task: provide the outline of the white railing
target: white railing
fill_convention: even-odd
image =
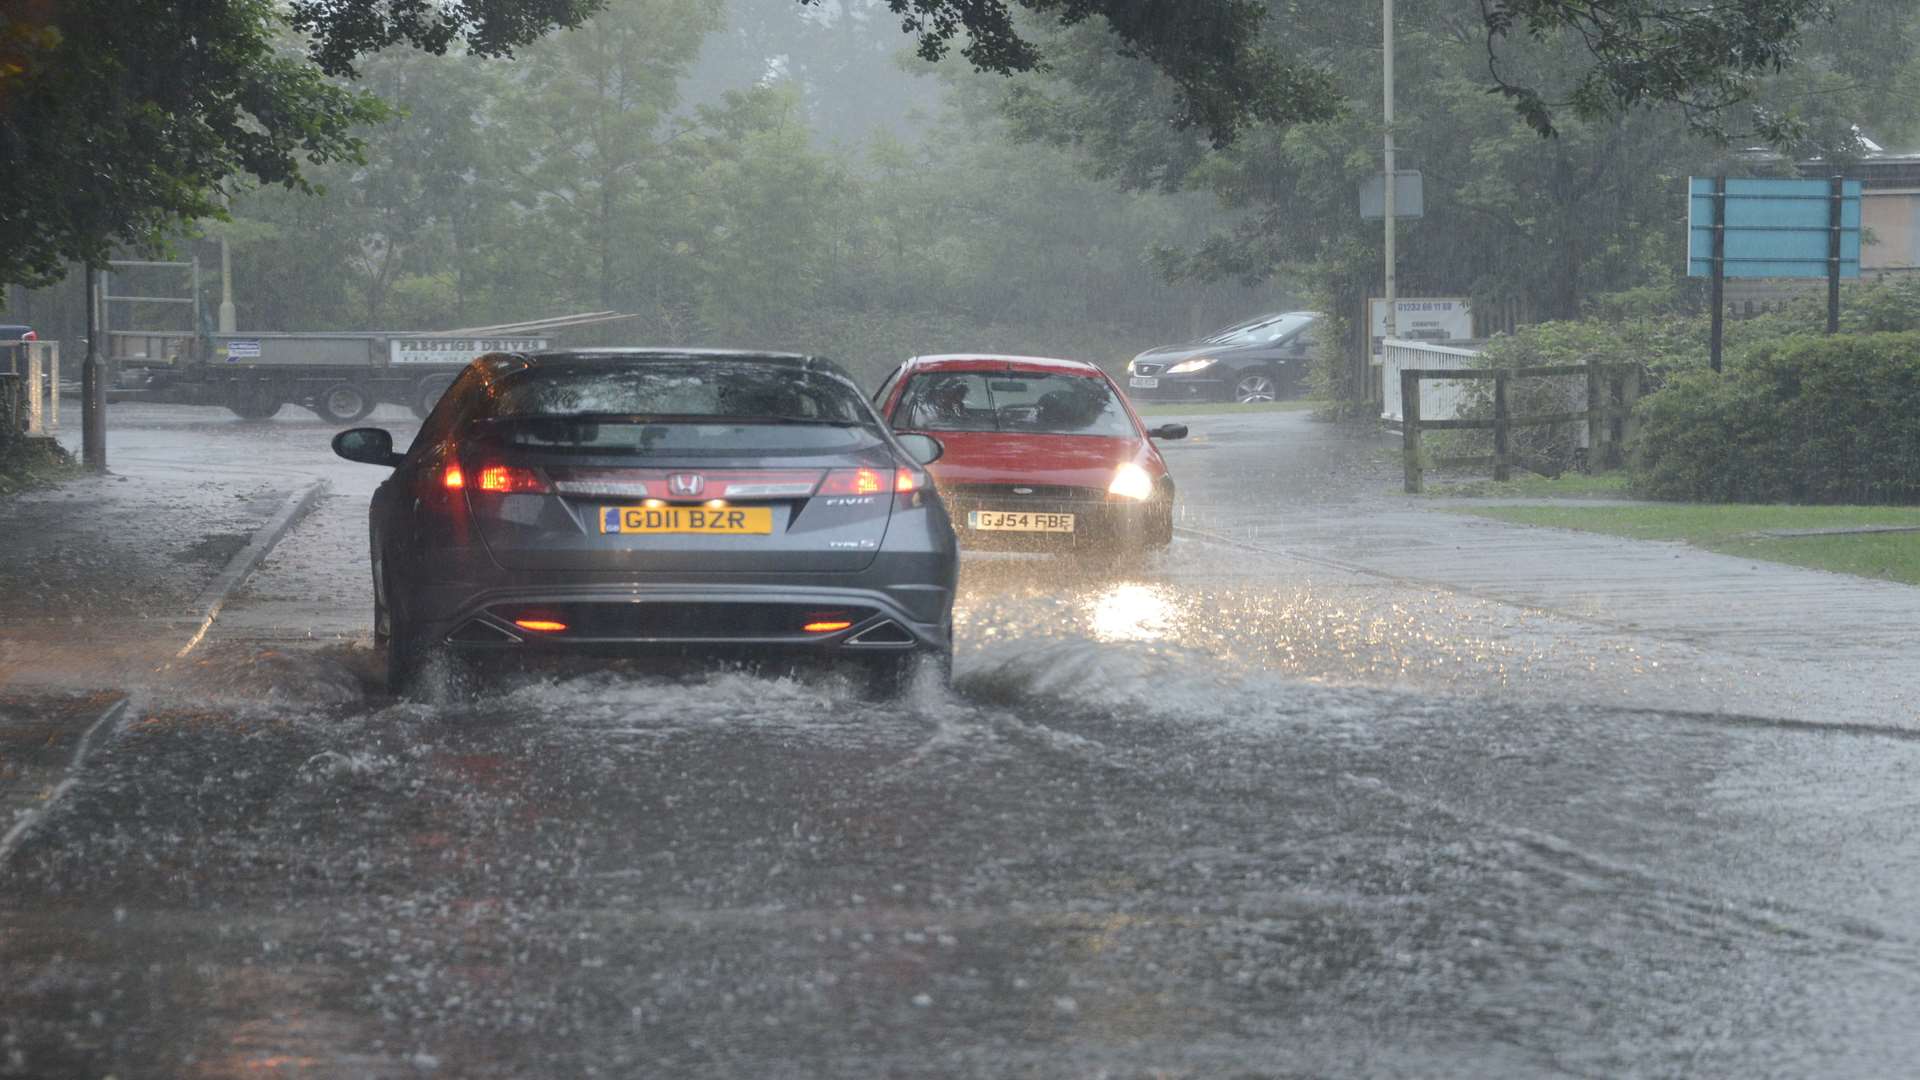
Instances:
[[[1440,345],[1428,342],[1389,338],[1383,344],[1382,384],[1382,420],[1397,424],[1404,419],[1401,405],[1401,371],[1474,367],[1477,350]],[[1426,420],[1456,419],[1467,392],[1465,382],[1458,380],[1422,379],[1420,383],[1420,417]]]
[[[59,343],[54,341],[29,343],[27,351],[28,355],[27,387],[29,400],[28,411],[28,434],[35,436],[52,436],[58,432],[60,407],[60,366]]]

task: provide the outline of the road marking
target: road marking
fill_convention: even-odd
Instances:
[[[128,699],[122,697],[108,707],[83,733],[62,778],[38,809],[30,811],[12,826],[0,840],[0,869],[4,869],[14,853],[35,825],[46,817],[75,784],[79,771],[91,749],[96,735],[101,729],[110,725],[118,727],[128,714]]]

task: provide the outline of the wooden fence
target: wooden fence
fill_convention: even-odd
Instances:
[[[1492,430],[1494,449],[1492,454],[1432,458],[1435,466],[1491,466],[1495,481],[1510,480],[1512,464],[1523,464],[1510,449],[1512,428],[1583,422],[1587,423],[1587,461],[1608,467],[1620,464],[1624,444],[1633,437],[1631,410],[1640,393],[1640,369],[1637,364],[1588,362],[1582,364],[1515,368],[1402,369],[1399,373],[1406,492],[1421,493],[1427,461],[1420,444],[1423,430]],[[1421,379],[1494,380],[1493,416],[1485,419],[1421,419]],[[1516,378],[1585,377],[1587,408],[1580,410],[1515,418],[1508,409],[1509,383]]]

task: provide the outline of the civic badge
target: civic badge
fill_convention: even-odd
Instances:
[[[670,495],[682,497],[697,497],[704,491],[704,476],[693,473],[676,473],[668,475],[667,480],[668,491]]]

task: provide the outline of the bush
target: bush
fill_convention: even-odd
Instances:
[[[1641,430],[1631,450],[1632,491],[1653,498],[1708,501],[1831,503],[1920,503],[1920,332],[1815,336],[1797,335],[1759,342],[1730,360],[1724,376],[1698,370],[1676,374],[1661,390],[1643,399],[1637,413]]]

